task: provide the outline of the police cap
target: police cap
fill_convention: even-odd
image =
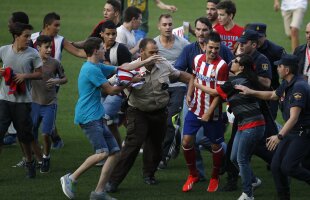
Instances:
[[[246,29],[253,30],[257,32],[260,38],[261,37],[266,36],[266,31],[267,25],[263,23],[251,23],[247,25],[246,28]]]
[[[250,40],[258,40],[259,37],[257,32],[252,30],[244,30],[242,34],[238,40],[237,41],[241,43],[245,43]]]

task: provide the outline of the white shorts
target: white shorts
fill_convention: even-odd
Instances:
[[[283,11],[282,10],[282,15],[284,22],[284,26],[286,35],[288,36],[292,35],[289,33],[291,32],[290,29],[292,27],[299,29],[300,29],[302,24],[303,20],[306,10],[307,9],[302,8],[298,8],[298,9]]]

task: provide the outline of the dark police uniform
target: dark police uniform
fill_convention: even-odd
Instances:
[[[294,76],[292,80],[288,83],[285,79],[276,91],[276,95],[280,98],[280,107],[284,120],[287,121],[290,117],[290,108],[295,107],[300,107],[301,111],[298,120],[292,130],[283,139],[279,144],[273,157],[271,168],[278,193],[281,194],[289,194],[289,185],[288,176],[304,181],[310,184],[310,171],[303,168],[300,164],[303,158],[307,155],[310,150],[310,88],[307,82],[300,76]]]
[[[279,82],[279,76],[277,72],[277,66],[273,64],[276,61],[281,59],[281,57],[285,52],[284,48],[275,44],[269,40],[265,39],[264,43],[257,49],[260,53],[264,54],[268,59],[271,65],[270,65],[272,73],[271,86],[271,88],[275,89],[279,87],[280,83]],[[251,23],[246,26],[246,29],[248,29],[256,31],[260,37],[265,37],[266,35],[266,31],[267,25],[263,23]],[[274,119],[276,119],[278,108],[278,101],[270,101],[269,103],[271,112]]]

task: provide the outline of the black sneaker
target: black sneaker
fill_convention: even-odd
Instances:
[[[26,171],[27,169],[26,173],[26,177],[29,178],[35,178],[36,174],[36,164],[35,160],[34,160],[30,162],[26,162]]]
[[[43,158],[43,160],[40,170],[41,173],[48,173],[50,169],[50,158]]]
[[[154,185],[158,183],[155,178],[156,177],[151,176],[153,177],[144,177],[144,183],[150,185]]]

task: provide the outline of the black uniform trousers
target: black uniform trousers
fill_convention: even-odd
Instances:
[[[143,177],[153,177],[157,169],[157,167],[162,157],[162,143],[165,136],[166,131],[167,127],[167,111],[166,107],[161,109],[150,112],[145,112],[133,107],[129,106],[127,110],[127,134],[125,140],[125,144],[120,153],[120,159],[113,171],[110,178],[110,182],[119,185],[127,175],[134,163],[139,153],[140,148],[144,143],[143,150]]]

